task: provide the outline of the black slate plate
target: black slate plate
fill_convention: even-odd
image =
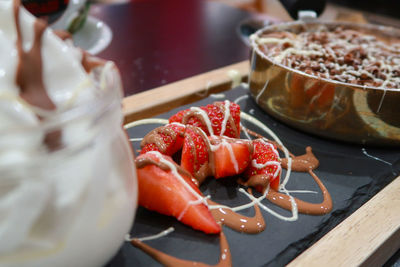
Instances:
[[[260,109],[251,98],[248,91],[245,87],[238,87],[225,93],[224,98],[218,99],[212,96],[190,105],[179,108],[157,117],[166,118],[180,110],[192,106],[199,106],[226,99],[233,101],[244,95],[238,103],[243,111],[257,118],[274,131],[290,151],[296,155],[305,153],[305,146],[312,146],[314,153],[320,161],[320,166],[315,172],[321,179],[331,194],[334,207],[332,213],[322,216],[299,215],[299,219],[294,222],[285,222],[264,211],[263,213],[267,226],[265,231],[256,235],[240,234],[224,226],[223,230],[229,242],[234,266],[279,266],[288,263],[352,213],[400,174],[400,154],[399,149],[364,147],[320,138],[299,131],[289,127],[272,118]],[[175,231],[167,236],[156,240],[145,242],[153,247],[174,256],[184,259],[200,261],[210,264],[217,264],[219,256],[219,238],[215,236],[210,236],[194,230],[178,222],[172,218],[139,208],[131,232],[132,237],[140,237],[155,234],[173,225]],[[240,193],[234,178],[217,180],[209,179],[200,187],[205,194],[211,194],[213,200],[232,206],[248,202],[247,197]],[[117,255],[106,265],[110,267],[133,266],[161,266],[157,262],[138,249],[125,242]],[[303,200],[317,203],[322,200],[322,196],[316,184],[308,174],[302,173],[292,173],[290,180],[286,187],[290,190],[310,190],[318,192],[317,194],[307,193],[293,193],[293,195]],[[128,133],[131,138],[143,136],[158,125],[145,125],[129,129]],[[290,213],[264,200],[268,207],[288,217]],[[243,125],[260,133],[260,129],[242,120]],[[252,208],[243,211],[244,215],[251,216],[255,213]],[[137,141],[134,146],[137,150],[139,146]]]

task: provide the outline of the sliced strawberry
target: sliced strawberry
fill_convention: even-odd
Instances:
[[[210,142],[212,146],[214,162],[214,174],[215,178],[218,178],[236,175],[242,173],[246,169],[249,164],[251,160],[252,150],[252,146],[251,142],[247,140],[227,138],[225,137],[210,137]]]
[[[170,123],[176,122],[177,123],[181,123],[183,122],[183,118],[185,115],[190,109],[185,109],[187,110],[182,110],[170,117],[169,120]]]
[[[281,161],[277,150],[275,145],[263,139],[257,139],[252,141],[253,145],[253,152],[251,164],[249,164],[249,168],[246,170],[245,175],[248,179],[252,176],[258,175],[262,175],[269,180],[271,188],[277,190],[279,189],[281,170]],[[263,191],[263,189],[255,188],[259,191]]]
[[[207,137],[204,132],[200,129],[196,127],[191,126],[187,126],[186,129],[182,151],[181,160],[181,167],[191,173],[200,183],[208,176],[212,174],[209,165],[209,145]]]
[[[198,127],[202,129],[207,135],[215,135],[220,136],[222,135],[230,137],[237,138],[240,136],[240,106],[234,103],[227,101],[223,102],[216,102],[200,108],[194,107],[181,111],[174,115],[168,120],[171,122],[177,122]]]
[[[143,139],[141,146],[142,147],[141,154],[143,154],[149,151],[158,151],[166,155],[172,155],[178,151],[182,148],[184,134],[186,126],[176,123],[171,123],[164,126],[159,127],[153,130],[146,135]]]
[[[139,205],[168,216],[173,216],[183,223],[188,225],[197,230],[200,230],[208,234],[213,234],[221,232],[221,228],[215,221],[206,205],[201,200],[203,197],[201,191],[192,183],[190,174],[183,170],[177,165],[173,161],[169,156],[163,155],[158,152],[148,152],[137,157],[136,161],[138,178],[139,192]]]

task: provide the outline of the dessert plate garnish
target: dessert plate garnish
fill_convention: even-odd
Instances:
[[[255,118],[240,111],[240,106],[227,100],[200,107],[193,107],[178,112],[170,117],[169,122],[164,126],[158,127],[149,132],[142,140],[140,155],[136,160],[139,179],[139,204],[149,209],[164,214],[173,216],[186,225],[206,233],[218,233],[224,226],[240,232],[255,234],[263,231],[266,226],[264,214],[268,213],[283,221],[297,221],[299,211],[306,214],[321,215],[329,213],[332,208],[332,199],[325,187],[313,171],[318,165],[318,161],[313,154],[311,148],[307,148],[307,153],[297,157],[290,153],[275,134],[266,126]],[[237,191],[248,198],[247,203],[236,206],[220,204],[212,200],[212,195],[203,195],[197,187],[203,183],[207,184],[208,179],[235,180],[242,186]],[[292,196],[286,186],[292,170],[310,173],[323,193],[323,201],[319,203],[308,203]],[[133,240],[134,245],[140,248],[153,257],[158,258],[160,252]],[[256,133],[240,125],[241,118],[257,126],[262,132]],[[277,212],[267,204],[267,199],[279,207],[289,210],[291,214]],[[244,216],[240,211],[253,208],[256,213],[252,216]],[[153,119],[135,122],[128,127],[134,127],[144,123],[157,121]],[[173,161],[171,156],[180,155],[180,160]],[[259,193],[253,194],[251,188],[255,188]],[[282,167],[286,168],[283,179]],[[141,186],[145,193],[141,196]],[[242,131],[244,138],[239,138]]]

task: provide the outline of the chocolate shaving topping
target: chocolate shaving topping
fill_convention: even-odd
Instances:
[[[385,88],[395,88],[400,89],[400,44],[400,40],[385,40],[376,36],[340,26],[331,30],[324,26],[315,31],[304,31],[297,34],[284,31],[280,32],[268,33],[263,34],[256,38],[256,42],[262,52],[275,62],[280,63],[286,66],[317,77],[329,79],[341,82],[365,86]]]

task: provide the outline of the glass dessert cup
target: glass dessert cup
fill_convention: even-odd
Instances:
[[[60,108],[52,115],[50,120],[43,120],[36,127],[8,129],[0,132],[0,237],[0,266],[101,266],[115,254],[121,245],[132,224],[137,205],[137,187],[136,172],[133,162],[133,152],[122,125],[121,96],[122,98],[120,75],[112,63],[106,64],[93,70],[94,81],[96,89],[94,98],[73,108]],[[60,140],[56,146],[46,146],[44,140],[38,148],[32,140],[43,140],[51,136],[58,136]],[[40,110],[41,114],[45,116],[46,111]]]
[[[261,108],[269,114],[291,126],[309,133],[338,140],[360,144],[383,145],[400,145],[400,121],[397,115],[399,111],[400,89],[387,89],[351,84],[313,76],[278,63],[268,57],[257,47],[257,44],[253,38],[252,43],[251,70],[249,76],[250,91],[253,98]],[[312,31],[323,25],[330,29],[339,26],[373,35],[380,39],[395,40],[400,40],[400,30],[376,25],[326,22],[312,22],[308,23],[298,22],[285,23],[266,27],[258,31],[256,35],[281,31],[286,31],[297,33],[306,29]],[[314,92],[307,91],[307,84],[318,84],[318,88]]]

